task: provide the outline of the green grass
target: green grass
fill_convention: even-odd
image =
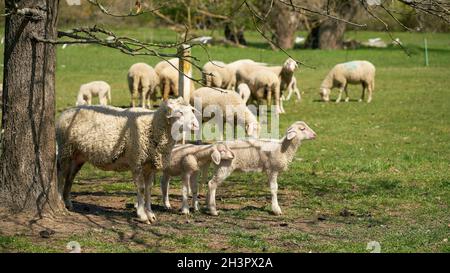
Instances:
[[[260,174],[233,174],[218,190],[218,209],[222,210],[219,217],[213,218],[201,212],[187,218],[174,212],[156,211],[159,222],[151,226],[141,226],[136,232],[134,226],[119,225],[104,232],[85,231],[66,238],[55,239],[53,247],[44,241],[21,236],[0,236],[0,251],[35,252],[64,251],[66,242],[78,239],[86,252],[132,252],[136,251],[165,252],[209,252],[213,251],[278,252],[366,252],[367,243],[374,240],[380,242],[382,252],[450,252],[448,240],[450,231],[450,93],[450,37],[446,34],[424,34],[394,33],[394,37],[399,37],[411,54],[410,58],[399,48],[324,51],[298,49],[287,52],[316,69],[302,67],[296,74],[304,100],[297,104],[292,100],[285,106],[287,113],[280,118],[280,133],[284,131],[293,121],[304,120],[317,132],[318,139],[303,144],[289,170],[279,177],[280,201],[284,214],[279,217],[270,215],[270,196],[265,177]],[[114,105],[121,106],[129,104],[126,76],[127,70],[132,63],[143,61],[155,66],[159,59],[150,57],[130,57],[109,49],[93,46],[70,46],[58,50],[56,84],[58,114],[67,107],[73,106],[79,84],[94,80],[104,80],[112,84]],[[318,87],[329,69],[336,63],[355,59],[367,59],[376,65],[377,71],[374,99],[371,104],[353,102],[336,104],[318,102]],[[134,187],[129,173],[103,172],[86,165],[77,177],[74,188],[75,193],[104,192],[107,197],[121,195],[127,204],[134,202]],[[248,33],[251,48],[236,48],[217,46],[207,47],[211,58],[228,62],[244,57],[273,64],[280,64],[287,58],[283,53],[271,51],[256,33]],[[176,36],[168,30],[135,29],[118,31],[129,36],[148,40],[174,42]],[[390,40],[384,33],[363,32],[348,32],[347,37],[361,40],[377,37]],[[423,40],[426,36],[429,43],[430,67],[424,67]],[[171,186],[174,202],[180,199],[179,180],[175,179]],[[202,49],[196,47],[192,53],[204,63],[208,57]],[[350,97],[355,100],[360,94],[360,87],[350,85]],[[117,217],[126,219],[135,212],[133,208],[122,208],[123,212]],[[153,199],[155,205],[161,205],[157,188]],[[131,232],[137,233],[132,239],[120,236]],[[99,183],[106,180],[112,183]]]

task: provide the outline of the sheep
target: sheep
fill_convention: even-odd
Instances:
[[[207,202],[210,215],[218,215],[216,208],[215,198],[217,186],[235,171],[248,172],[265,172],[267,175],[272,197],[272,212],[276,215],[281,215],[282,211],[278,203],[277,194],[278,187],[277,178],[280,173],[287,170],[288,166],[292,161],[302,141],[316,138],[316,134],[304,121],[297,121],[288,128],[285,136],[281,140],[275,139],[263,140],[265,139],[258,139],[227,141],[223,143],[229,147],[234,155],[233,161],[223,161],[216,168],[212,178],[208,183],[208,193]]]
[[[289,100],[294,92],[295,92],[298,102],[302,99],[299,90],[297,86],[297,81],[294,75],[295,69],[299,67],[297,63],[293,58],[288,58],[282,66],[268,67],[271,70],[276,74],[279,75],[280,83],[280,89],[282,93],[285,100]],[[285,95],[283,91],[287,91],[287,97]]]
[[[131,107],[136,107],[136,101],[139,93],[140,97],[141,107],[143,108],[147,107],[151,109],[152,105],[150,98],[153,97],[156,87],[159,83],[159,78],[157,74],[154,69],[150,66],[144,63],[136,63],[131,66],[128,72],[127,76],[129,89],[131,96]]]
[[[168,192],[170,178],[173,176],[181,176],[183,180],[182,192],[183,198],[181,210],[183,214],[189,214],[188,194],[189,184],[192,191],[193,198],[192,203],[195,211],[199,211],[198,202],[198,195],[197,178],[199,171],[201,171],[203,180],[206,182],[208,167],[212,161],[216,166],[223,160],[232,160],[234,156],[230,149],[226,145],[222,144],[196,145],[190,144],[186,144],[182,145],[176,145],[173,149],[171,155],[170,163],[163,171],[163,175],[161,179],[161,187],[163,198],[163,203],[166,209],[171,209]]]
[[[259,125],[257,119],[253,113],[247,108],[245,103],[239,95],[239,94],[232,90],[216,89],[208,87],[203,87],[193,91],[190,100],[191,105],[193,105],[200,111],[209,106],[219,107],[225,122],[233,124],[235,116],[237,120],[237,124],[245,125],[245,130],[248,135],[254,137],[258,137],[259,133]],[[233,116],[227,115],[227,113],[232,110]],[[200,101],[202,105],[197,105]],[[201,107],[201,109],[197,108]]]
[[[160,88],[163,100],[167,100],[171,94],[177,98],[179,94],[179,71],[168,63],[164,61],[159,63],[155,67],[160,79]],[[178,59],[171,59],[168,61],[174,65],[174,66],[178,68]],[[194,90],[194,86],[193,81],[190,81],[191,86],[191,90]]]
[[[233,72],[229,69],[225,63],[218,61],[211,61],[206,63],[203,67],[202,71],[203,79],[203,84],[209,87],[216,87],[226,89],[232,89]]]
[[[336,103],[341,101],[342,92],[345,91],[346,97],[345,101],[348,103],[349,99],[347,88],[347,84],[362,84],[362,94],[359,102],[364,101],[365,94],[365,90],[368,89],[368,97],[367,101],[369,104],[372,100],[372,95],[375,85],[375,74],[376,70],[374,65],[367,61],[353,61],[349,62],[338,64],[331,69],[323,81],[320,88],[321,89],[320,94],[323,101],[328,102],[331,91],[334,87],[339,88],[339,94]]]
[[[280,105],[280,81],[277,74],[270,70],[266,68],[263,68],[252,71],[248,77],[248,85],[251,91],[251,97],[258,102],[259,106],[264,98],[265,100],[266,98],[268,107],[272,106],[272,94],[274,97],[275,105],[276,109],[275,110],[277,115],[283,112]]]
[[[247,84],[243,83],[240,83],[237,88],[237,91],[239,95],[240,95],[243,100],[246,105],[251,95],[251,92]]]
[[[94,81],[81,85],[77,97],[76,106],[85,105],[92,105],[92,97],[98,96],[100,105],[106,105],[111,102],[111,88],[109,84],[103,81]]]
[[[174,67],[178,68],[179,64],[179,59],[177,58],[173,58],[171,59],[162,61],[157,64],[156,64],[154,68],[156,73],[157,73],[159,76],[162,71],[163,70],[168,67],[172,67],[175,71],[176,70]]]
[[[240,83],[244,83],[249,84],[250,82],[250,75],[253,71],[258,70],[263,67],[267,68],[266,64],[265,63],[261,63],[255,62],[251,60],[245,59],[247,60],[242,60],[236,61],[227,65],[227,67],[234,75],[234,79],[233,86],[235,87],[239,85]]]
[[[182,97],[162,102],[157,111],[152,111],[141,108],[124,109],[107,106],[81,106],[69,109],[62,113],[56,125],[56,135],[58,147],[58,187],[60,195],[68,208],[72,207],[70,196],[71,187],[75,176],[84,163],[88,162],[99,169],[118,172],[123,171],[131,171],[137,190],[137,213],[139,220],[148,223],[153,222],[157,219],[151,209],[151,188],[155,172],[169,165],[170,154],[176,140],[180,126],[189,130],[198,128],[199,124],[192,111],[193,107],[186,103]]]

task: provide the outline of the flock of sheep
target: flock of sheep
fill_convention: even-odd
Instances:
[[[151,208],[151,188],[157,172],[162,171],[161,187],[164,206],[170,210],[169,194],[169,181],[172,176],[182,177],[182,214],[189,214],[188,195],[192,191],[192,208],[199,211],[197,176],[202,175],[203,183],[208,184],[207,205],[210,215],[217,215],[215,196],[217,186],[235,171],[248,172],[266,172],[272,197],[272,212],[279,216],[282,212],[277,199],[277,176],[286,170],[293,159],[302,140],[314,139],[317,135],[304,121],[293,122],[281,139],[259,139],[259,124],[257,118],[247,107],[247,103],[275,105],[276,114],[285,113],[282,102],[295,93],[299,101],[301,98],[294,72],[298,65],[291,57],[281,66],[273,67],[250,60],[240,60],[227,64],[217,61],[207,62],[203,68],[203,81],[206,87],[195,89],[192,83],[189,102],[178,95],[178,58],[158,63],[155,68],[143,63],[134,64],[128,71],[128,80],[132,108],[125,109],[107,106],[111,99],[111,89],[106,82],[93,82],[81,86],[77,101],[77,106],[62,113],[57,123],[56,130],[58,149],[58,189],[67,207],[72,207],[70,194],[73,181],[78,171],[87,162],[102,170],[115,171],[131,171],[137,190],[137,216],[142,221],[148,223],[157,220]],[[243,114],[234,116],[244,128],[249,138],[216,142],[212,144],[177,144],[182,132],[172,129],[182,127],[189,130],[199,130],[199,123],[194,111],[201,110],[213,104],[223,111],[228,107],[240,108]],[[363,84],[362,101],[367,88],[370,103],[374,86],[375,67],[367,61],[354,61],[334,66],[322,83],[320,93],[324,101],[328,101],[331,88],[338,87],[340,91],[338,103],[344,90],[348,99],[347,84]],[[163,100],[156,110],[149,110],[156,97],[156,90],[159,86]],[[101,106],[90,106],[92,96],[98,96]],[[214,166],[211,179],[206,182],[210,165]],[[192,108],[196,101],[201,101],[201,109]],[[226,116],[223,122],[230,122]]]

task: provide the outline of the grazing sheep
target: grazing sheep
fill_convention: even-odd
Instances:
[[[184,126],[189,129],[199,128],[198,122],[192,111],[193,107],[187,104],[182,97],[161,103],[157,111],[152,111],[141,108],[124,109],[112,107],[84,106],[72,108],[62,113],[56,125],[56,134],[58,146],[58,185],[61,196],[69,208],[71,207],[70,194],[72,184],[75,176],[86,161],[100,169],[110,171],[131,171],[137,190],[137,214],[140,220],[147,223],[155,221],[155,216],[151,209],[151,188],[155,172],[169,165],[170,154],[176,140],[178,130],[173,130]]]
[[[249,136],[258,137],[259,133],[259,125],[256,117],[248,108],[240,96],[235,91],[223,89],[219,90],[208,87],[203,87],[195,90],[192,94],[190,101],[191,105],[202,108],[197,110],[201,111],[209,106],[214,106],[219,107],[222,112],[224,121],[231,125],[236,117],[238,125],[245,126],[245,131]],[[227,110],[233,112],[233,116],[226,116]],[[196,100],[201,101],[201,105],[196,106]]]
[[[328,74],[323,81],[320,88],[321,89],[320,93],[322,100],[328,102],[331,91],[334,87],[339,88],[339,94],[336,103],[341,102],[342,92],[345,91],[346,97],[345,101],[348,102],[349,98],[347,88],[347,84],[362,84],[362,93],[360,101],[363,101],[365,96],[365,90],[368,89],[368,98],[367,102],[370,103],[372,99],[372,94],[374,90],[375,82],[375,74],[376,70],[373,64],[367,61],[352,61],[345,63],[337,64]]]
[[[257,100],[258,105],[262,104],[262,100],[267,99],[267,106],[271,108],[273,95],[276,109],[276,114],[283,113],[280,104],[280,81],[277,74],[270,70],[266,68],[262,68],[253,71],[248,77],[248,85],[251,91],[251,96],[253,100]]]
[[[243,83],[240,83],[237,88],[237,92],[241,97],[243,100],[246,105],[251,95],[251,92],[247,84]]]
[[[183,196],[182,209],[183,214],[189,214],[188,195],[189,184],[192,191],[193,198],[192,203],[195,211],[199,211],[198,202],[198,195],[197,179],[199,171],[201,170],[203,174],[203,180],[206,182],[208,168],[211,162],[217,165],[220,164],[221,160],[232,160],[234,157],[232,152],[226,145],[222,144],[199,145],[187,144],[182,145],[177,145],[173,148],[169,166],[163,170],[163,175],[161,179],[161,187],[163,198],[163,204],[167,209],[171,209],[168,192],[170,178],[173,176],[181,176],[183,181],[182,192]]]
[[[227,65],[227,68],[235,75],[234,80],[234,87],[239,85],[241,83],[245,83],[249,85],[250,81],[250,75],[253,72],[262,68],[267,68],[266,64],[265,63],[261,63],[255,62],[251,60],[240,60],[235,62],[234,62]]]
[[[203,81],[204,84],[209,87],[216,87],[226,89],[232,89],[232,82],[233,78],[232,71],[227,67],[225,63],[218,61],[210,61],[205,64],[202,69]]]
[[[99,101],[100,105],[106,105],[111,102],[111,88],[107,82],[101,81],[95,81],[81,85],[78,94],[76,104],[77,106],[84,105],[92,105],[92,97],[99,97]]]
[[[223,142],[231,149],[235,158],[231,161],[222,161],[215,170],[213,177],[208,183],[209,190],[207,199],[209,211],[211,215],[217,215],[215,199],[216,187],[235,171],[248,172],[265,172],[267,175],[272,197],[272,210],[274,214],[279,215],[282,213],[278,204],[277,193],[278,188],[277,179],[280,172],[286,171],[289,165],[292,161],[300,145],[302,140],[314,139],[316,136],[315,132],[307,126],[305,122],[297,121],[290,126],[287,130],[286,136],[279,140],[269,140],[257,139],[229,141]]]
[[[144,63],[136,63],[131,66],[128,72],[127,78],[128,80],[129,89],[131,96],[131,106],[136,108],[136,101],[139,94],[140,96],[141,107],[146,108],[144,107],[152,108],[152,104],[150,98],[154,97],[155,88],[159,85],[159,78],[157,74],[154,69],[150,66]]]

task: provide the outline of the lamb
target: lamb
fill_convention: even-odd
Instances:
[[[71,209],[70,191],[75,176],[84,163],[88,162],[99,169],[118,172],[131,170],[137,190],[137,214],[140,220],[147,223],[153,222],[157,219],[151,209],[151,188],[155,172],[169,165],[171,151],[179,134],[179,128],[198,129],[199,124],[193,112],[193,107],[187,104],[182,97],[162,102],[157,111],[152,111],[141,108],[122,109],[113,107],[81,106],[67,110],[61,114],[56,126],[56,133],[58,148],[58,190],[67,207]]]
[[[262,100],[266,98],[268,107],[272,106],[272,96],[274,96],[275,105],[276,109],[276,114],[279,114],[283,112],[281,108],[280,97],[280,81],[277,74],[270,70],[266,68],[262,68],[253,71],[248,77],[248,84],[251,91],[251,97],[257,101],[258,105],[262,104]]]
[[[258,70],[261,68],[267,68],[266,64],[265,63],[261,63],[255,62],[251,60],[241,60],[234,62],[227,65],[227,67],[235,76],[234,82],[234,86],[238,86],[240,83],[244,83],[249,84],[250,82],[250,74],[256,70]]]
[[[239,95],[239,94],[232,90],[216,89],[208,87],[203,87],[193,91],[190,100],[191,105],[193,105],[200,111],[209,106],[219,107],[225,122],[232,124],[235,117],[237,120],[237,124],[244,126],[247,134],[253,137],[258,137],[259,133],[259,125],[257,119],[253,113],[247,108],[245,103]],[[232,116],[225,114],[230,111],[234,114]]]
[[[162,61],[155,65],[155,71],[159,76],[162,71],[163,70],[168,67],[172,67],[175,71],[176,70],[174,67],[178,68],[179,64],[179,59],[177,58],[173,58],[171,59]]]
[[[155,88],[159,85],[159,78],[155,70],[150,66],[144,63],[136,63],[131,66],[128,72],[127,78],[128,80],[129,89],[131,96],[131,106],[136,108],[136,101],[139,94],[140,96],[141,107],[146,108],[144,107],[152,108],[152,104],[150,98],[154,97]]]
[[[230,149],[226,145],[222,144],[196,145],[190,144],[186,144],[182,145],[176,145],[172,151],[171,155],[170,164],[163,171],[163,175],[161,179],[161,187],[163,198],[163,203],[166,209],[170,209],[169,194],[168,196],[169,183],[171,176],[181,176],[183,180],[182,192],[183,196],[182,209],[182,214],[189,214],[188,194],[189,184],[192,191],[193,198],[192,203],[195,211],[199,211],[198,202],[198,196],[197,177],[200,170],[203,174],[202,178],[206,182],[208,167],[212,161],[216,166],[223,160],[232,160],[234,156]]]
[[[77,106],[84,105],[92,105],[92,97],[99,97],[99,101],[100,105],[106,105],[111,102],[111,88],[109,84],[103,81],[95,81],[81,85],[78,94],[76,104]]]
[[[376,70],[374,65],[367,61],[353,61],[339,64],[333,67],[323,81],[320,88],[321,89],[320,94],[323,101],[328,102],[331,91],[336,86],[340,91],[336,103],[341,101],[342,92],[345,91],[346,97],[345,101],[348,102],[349,98],[347,88],[347,84],[362,84],[362,94],[359,102],[364,101],[365,94],[365,90],[368,89],[368,97],[367,101],[369,104],[372,100],[372,95],[375,85],[375,74]]]
[[[204,84],[209,87],[216,87],[226,89],[232,89],[233,72],[229,68],[225,63],[218,61],[210,61],[205,64],[202,69],[203,81]]]
[[[251,95],[251,92],[247,84],[244,83],[240,83],[237,88],[237,92],[241,97],[246,105]]]
[[[280,83],[280,88],[281,92],[286,91],[288,96],[284,96],[285,94],[282,96],[285,97],[285,100],[289,100],[294,92],[295,92],[298,102],[302,99],[299,90],[297,86],[297,81],[294,75],[295,69],[299,67],[297,63],[293,58],[289,58],[284,62],[283,66],[267,67],[271,70],[276,74],[279,75]]]
[[[267,175],[272,197],[272,210],[275,215],[283,214],[279,206],[277,196],[278,185],[277,178],[280,173],[287,170],[288,166],[292,161],[302,141],[316,138],[316,134],[304,121],[297,121],[288,128],[286,135],[280,140],[270,140],[256,139],[228,141],[222,142],[230,148],[234,155],[234,160],[221,162],[217,167],[212,178],[208,183],[208,193],[207,202],[210,215],[218,215],[216,208],[215,198],[217,186],[235,171],[248,172],[265,172]]]

